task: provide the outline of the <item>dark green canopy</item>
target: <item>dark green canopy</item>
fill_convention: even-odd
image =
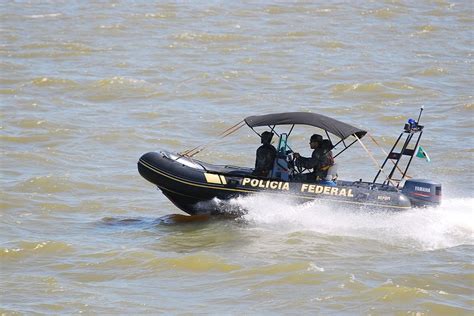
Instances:
[[[324,130],[342,139],[345,139],[351,135],[355,135],[361,139],[367,132],[358,128],[337,120],[320,114],[308,112],[287,112],[285,113],[279,113],[254,116],[250,116],[244,119],[245,123],[251,128],[261,126],[284,125],[291,125],[296,124],[313,126]]]

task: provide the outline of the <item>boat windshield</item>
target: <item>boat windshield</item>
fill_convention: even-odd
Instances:
[[[279,154],[286,155],[287,149],[288,148],[287,143],[288,135],[285,133],[284,133],[280,135],[279,144],[277,150]]]

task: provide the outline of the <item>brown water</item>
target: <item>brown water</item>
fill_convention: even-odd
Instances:
[[[65,2],[5,1],[0,4],[1,197],[0,268],[0,313],[5,314],[157,314],[357,314],[460,315],[473,313],[473,88],[473,1],[395,1],[365,1],[228,3],[223,1],[197,2]],[[170,214],[181,213],[156,189],[137,174],[136,163],[141,153],[161,149],[180,151],[206,142],[247,115],[289,111],[310,111],[325,114],[368,130],[387,151],[407,119],[416,116],[421,105],[425,106],[422,122],[426,125],[422,144],[431,156],[431,163],[416,159],[410,174],[443,182],[443,206],[394,214],[340,209],[313,203],[296,206],[291,201],[255,196],[231,201],[250,210],[242,219],[177,223]],[[250,130],[241,130],[238,134],[200,154],[200,158],[209,162],[251,166],[258,140]],[[363,150],[357,147],[338,158],[341,179],[372,179],[376,169]],[[308,155],[307,138],[313,130],[295,131],[293,148]],[[384,155],[368,138],[365,142],[379,161]]]

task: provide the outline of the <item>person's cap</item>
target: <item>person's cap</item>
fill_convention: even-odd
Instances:
[[[322,142],[323,138],[321,135],[317,134],[313,134],[310,139],[311,142]]]
[[[261,135],[261,138],[262,142],[270,143],[274,134],[268,131],[264,131]]]

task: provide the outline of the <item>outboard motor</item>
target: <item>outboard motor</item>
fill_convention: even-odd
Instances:
[[[432,206],[438,206],[441,202],[441,184],[430,180],[422,179],[410,179],[405,182],[402,192],[404,194],[409,198],[413,206],[423,207]]]

